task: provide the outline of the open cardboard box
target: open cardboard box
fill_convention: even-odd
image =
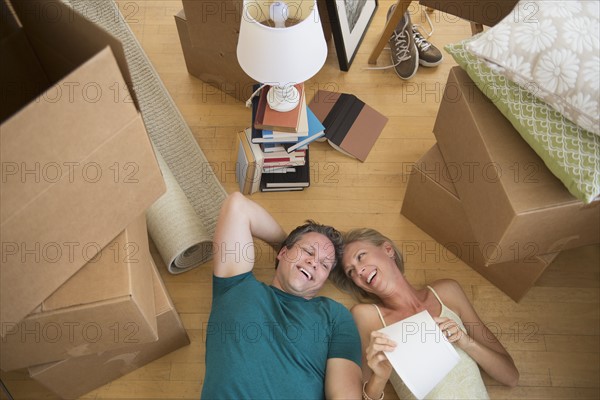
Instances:
[[[153,361],[190,343],[189,338],[156,267],[152,261],[153,269],[153,281],[155,310],[158,332],[158,341],[151,343],[145,343],[131,344],[126,347],[88,356],[76,357],[29,368],[30,376],[63,398],[68,399],[74,399]]]
[[[2,326],[16,324],[31,312],[114,238],[137,216],[144,212],[166,189],[152,147],[135,102],[121,42],[58,0],[11,0],[17,19],[3,11],[2,19],[10,21],[2,31],[0,74],[3,113],[0,128],[2,169],[0,226],[2,241],[2,257],[0,265],[0,315]]]
[[[446,165],[437,145],[435,145],[415,164],[409,179],[401,213],[438,242],[514,300],[518,302],[526,294],[557,255],[558,253],[543,255],[528,255],[522,259],[486,266],[480,245],[476,239],[468,222],[467,211],[458,195],[449,175],[445,170]]]
[[[486,265],[519,260],[527,256],[550,253],[600,242],[600,204],[587,205],[570,194],[563,184],[551,173],[539,157],[509,122],[460,67],[453,67],[450,71],[447,84],[434,127],[434,133],[447,168],[451,176],[476,239],[482,247]]]
[[[99,253],[31,313],[17,324],[6,324],[3,328],[5,337],[0,340],[0,357],[2,370],[7,371],[127,346],[131,344],[152,342],[158,340],[155,314],[154,293],[152,289],[153,276],[145,213],[134,219],[131,224]]]

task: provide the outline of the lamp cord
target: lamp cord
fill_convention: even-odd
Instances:
[[[251,108],[252,106],[252,100],[255,96],[259,94],[262,89],[267,85],[265,84],[261,84],[261,86],[251,94],[250,98],[247,100],[245,104],[247,108]]]

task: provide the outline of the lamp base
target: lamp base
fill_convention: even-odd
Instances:
[[[290,111],[294,109],[298,106],[300,99],[300,95],[298,91],[294,85],[288,85],[286,86],[272,86],[267,94],[267,102],[270,108],[276,111],[281,112],[286,112]]]

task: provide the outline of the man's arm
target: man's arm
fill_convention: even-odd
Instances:
[[[234,192],[227,197],[221,209],[213,241],[214,251],[214,263],[213,272],[216,277],[229,277],[241,274],[253,270],[254,260],[255,255],[253,243],[253,236],[270,243],[281,243],[287,235],[283,229],[265,209],[238,192]]]
[[[361,368],[354,362],[350,360],[341,358],[330,358],[327,362],[325,382],[325,397],[327,400],[336,399],[362,399],[362,375]]]

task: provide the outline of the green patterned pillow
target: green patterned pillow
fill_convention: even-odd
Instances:
[[[446,45],[445,49],[468,74],[478,87],[499,109],[526,141],[543,160],[552,173],[559,178],[573,195],[588,204],[600,196],[600,137],[574,124],[557,111],[525,89],[491,69],[485,62],[466,50],[465,45],[478,36],[474,36],[458,43]]]

